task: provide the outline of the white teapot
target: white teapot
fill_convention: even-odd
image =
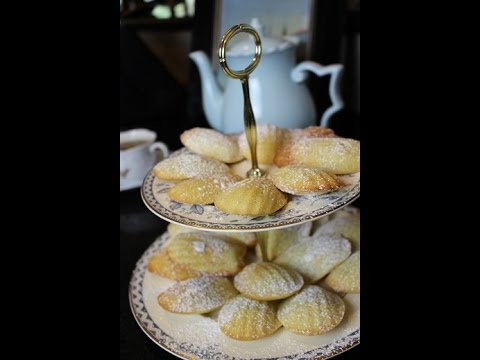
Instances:
[[[297,44],[290,40],[264,37],[260,27],[255,21],[251,22],[261,37],[262,45],[262,53],[260,62],[249,78],[250,99],[257,124],[269,123],[286,128],[302,128],[318,124],[317,116],[313,100],[304,82],[308,76],[308,70],[319,76],[331,74],[329,92],[332,105],[323,113],[320,125],[328,127],[328,121],[332,114],[343,108],[343,102],[340,92],[340,79],[344,67],[340,64],[325,66],[309,61],[305,61],[295,65],[295,51]],[[224,133],[242,132],[244,128],[243,98],[241,85],[239,81],[225,77],[222,88],[218,82],[205,53],[201,51],[191,52],[190,57],[198,67],[201,80],[203,110],[211,127]],[[255,51],[255,45],[251,38],[236,44],[227,49],[227,56],[230,68],[240,70],[250,63]]]

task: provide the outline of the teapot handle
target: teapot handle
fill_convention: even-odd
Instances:
[[[329,126],[331,116],[336,112],[344,108],[344,102],[340,92],[340,82],[343,72],[344,67],[340,64],[336,64],[324,66],[312,61],[305,61],[298,64],[291,72],[291,77],[294,82],[298,83],[307,79],[309,70],[318,76],[320,76],[331,74],[329,86],[329,93],[332,104],[323,114],[321,119],[320,126],[325,127]]]

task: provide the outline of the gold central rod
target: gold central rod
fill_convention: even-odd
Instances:
[[[229,30],[227,30],[221,40],[218,52],[219,60],[222,69],[226,75],[234,79],[238,79],[241,81],[244,98],[244,124],[246,137],[249,145],[251,155],[252,167],[247,173],[247,177],[258,177],[262,176],[262,173],[258,166],[257,157],[257,136],[256,123],[251,104],[248,79],[249,75],[256,67],[260,61],[262,49],[260,37],[253,27],[246,24],[233,25]],[[226,54],[226,48],[228,41],[240,32],[245,32],[253,36],[255,43],[255,53],[250,65],[243,70],[236,71],[229,68],[227,63]]]

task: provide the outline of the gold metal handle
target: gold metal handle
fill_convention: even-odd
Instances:
[[[248,79],[249,75],[256,67],[260,61],[262,49],[260,37],[253,27],[246,24],[238,24],[228,29],[222,38],[218,52],[220,64],[226,75],[234,79],[238,79],[241,81],[244,98],[244,121],[245,131],[249,146],[252,160],[252,167],[247,173],[247,177],[260,177],[262,174],[258,166],[257,160],[256,149],[257,139],[256,124],[250,100]],[[243,70],[238,70],[236,71],[229,68],[226,59],[226,48],[228,41],[241,32],[247,33],[253,36],[255,41],[255,53],[252,59],[252,63]]]

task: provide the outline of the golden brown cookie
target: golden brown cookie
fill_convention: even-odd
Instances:
[[[232,239],[240,242],[244,244],[248,247],[253,247],[257,242],[257,235],[253,232],[215,232],[214,235],[223,238]],[[171,239],[177,234],[183,232],[183,233],[196,232],[204,232],[209,234],[213,234],[211,232],[199,230],[194,229],[177,224],[173,223],[169,223],[167,227],[168,232]]]
[[[290,149],[293,144],[304,141],[309,138],[328,137],[337,137],[332,129],[315,126],[311,126],[304,129],[284,129],[283,136],[282,140],[277,149],[274,159],[274,163],[277,164],[278,163],[286,165],[291,163],[289,159],[291,154]]]
[[[254,300],[241,295],[239,295],[229,301],[220,309],[218,320],[221,330],[224,334],[233,339],[245,341],[258,339],[270,335],[276,331],[281,325],[276,316],[276,306],[274,302],[270,302]]]
[[[302,224],[280,229],[258,232],[257,235],[258,242],[255,249],[258,258],[264,261],[271,261],[290,247],[308,238],[309,237],[312,224],[310,221]]]
[[[356,251],[346,260],[334,269],[329,273],[325,280],[326,285],[331,288],[335,291],[341,293],[360,293],[360,251]]]
[[[309,195],[326,193],[337,190],[345,186],[344,182],[336,176],[318,168],[313,168],[301,165],[287,165],[287,166],[274,170],[269,176],[272,180],[277,188],[284,192],[296,195]]]
[[[274,261],[277,264],[297,271],[303,276],[307,282],[315,282],[319,280],[329,273],[334,268],[348,258],[351,252],[351,246],[349,241],[338,235],[332,235],[329,234],[325,235],[312,236],[310,240],[295,245],[291,247],[286,251],[277,257]]]
[[[167,249],[168,248],[164,247],[156,253],[149,259],[147,267],[148,271],[155,273],[163,277],[173,280],[183,280],[199,276],[195,272],[180,264],[176,263],[169,258],[168,254]]]
[[[360,171],[360,142],[356,140],[336,137],[307,137],[299,141],[292,141],[285,147],[283,152],[277,153],[274,161],[277,166],[282,167],[288,165],[303,165],[318,168],[333,174],[346,174],[355,173]]]
[[[295,271],[286,269],[278,265],[271,263],[264,262],[260,263],[252,263],[243,268],[241,272],[236,275],[234,279],[234,287],[243,295],[251,299],[268,301],[282,299],[286,298],[297,292],[302,288],[304,281],[301,275]]]
[[[253,232],[215,232],[220,236],[228,239],[232,239],[240,242],[244,244],[248,247],[254,247],[257,242],[257,237],[255,233]]]
[[[241,179],[240,177],[232,174],[219,174],[218,176],[202,177],[197,177],[185,180],[177,184],[169,190],[167,194],[171,200],[183,203],[194,204],[213,204],[216,195],[232,186]]]
[[[168,254],[172,260],[186,267],[195,272],[207,275],[227,276],[234,275],[239,272],[244,265],[243,257],[246,251],[246,246],[238,241],[231,241],[207,232],[190,232],[188,233],[179,233],[173,238],[168,247]]]
[[[226,278],[222,277],[204,276],[179,282],[169,288],[158,296],[157,300],[160,306],[169,312],[183,314],[201,314],[208,313],[219,308],[229,300],[237,295],[238,293],[230,281]]]
[[[297,294],[281,302],[278,308],[277,316],[282,325],[288,330],[299,335],[319,335],[329,331],[338,326],[345,314],[345,305],[343,301],[339,296],[320,287],[313,285],[308,285]]]
[[[240,152],[239,146],[235,140],[215,130],[206,128],[200,128],[193,128],[186,131],[181,134],[180,139],[183,145],[192,151],[203,156],[215,159],[225,163],[233,163],[241,160],[245,157]]]
[[[257,132],[257,159],[260,164],[272,164],[277,148],[283,139],[283,129],[271,124],[259,124],[256,126]],[[238,142],[241,152],[247,159],[251,160],[251,154],[245,132],[238,137]]]
[[[153,174],[160,179],[165,180],[181,180],[203,176],[217,176],[221,174],[226,174],[230,173],[229,167],[225,164],[217,160],[204,158],[199,155],[186,152],[179,154],[179,155],[167,158],[156,164],[152,170]]]
[[[272,214],[286,205],[288,201],[288,197],[277,189],[271,180],[263,177],[259,178],[249,178],[237,183],[233,186],[218,195],[215,199],[215,206],[222,211],[230,214],[256,216]]]
[[[315,231],[315,234],[321,235],[322,234],[337,234],[342,236],[350,241],[352,245],[352,251],[360,249],[360,212],[355,207],[347,207],[334,213],[331,219],[318,227]]]

